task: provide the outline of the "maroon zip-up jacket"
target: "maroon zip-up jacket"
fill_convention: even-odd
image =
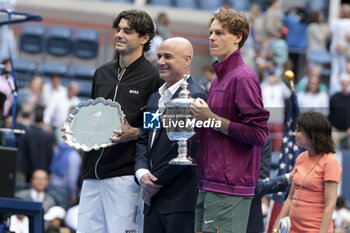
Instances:
[[[243,196],[254,196],[254,189],[259,177],[260,157],[261,148],[265,143],[268,136],[267,121],[270,113],[263,108],[260,84],[258,78],[252,69],[245,64],[242,58],[240,50],[237,50],[222,62],[217,62],[213,64],[217,76],[214,80],[209,91],[207,103],[212,111],[219,116],[230,120],[230,123],[227,135],[209,128],[199,133],[200,143],[198,155],[198,170],[200,181],[198,186],[200,189],[232,195]]]

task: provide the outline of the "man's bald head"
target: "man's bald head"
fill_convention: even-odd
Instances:
[[[193,56],[193,48],[189,40],[181,37],[175,37],[164,40],[158,50],[157,57],[158,57],[157,64],[158,70],[159,68],[160,77],[166,81],[169,86],[170,86],[178,81],[185,75],[190,74],[190,68]]]
[[[189,40],[186,39],[182,37],[174,37],[172,38],[167,39],[162,43],[172,43],[174,44],[182,50],[184,54],[192,55],[190,56],[193,57],[193,47]]]

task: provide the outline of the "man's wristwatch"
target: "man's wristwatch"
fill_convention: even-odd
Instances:
[[[218,122],[217,121],[221,122],[220,125],[220,127],[216,127],[216,124],[213,125],[213,129],[217,131],[220,131],[222,122],[222,118],[219,116],[217,116],[214,123]]]

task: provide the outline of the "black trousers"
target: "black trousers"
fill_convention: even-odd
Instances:
[[[153,206],[147,215],[144,216],[144,233],[194,233],[194,215],[195,217],[194,211],[190,212],[178,212],[166,214],[161,214],[156,206]]]

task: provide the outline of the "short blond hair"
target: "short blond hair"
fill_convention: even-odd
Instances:
[[[240,13],[235,11],[231,9],[227,10],[228,9],[220,9],[219,13],[215,13],[209,22],[209,27],[216,18],[223,26],[223,28],[227,29],[231,34],[238,36],[238,35],[242,35],[242,38],[238,45],[239,45],[239,48],[242,48],[245,42],[248,37],[250,28],[249,22],[246,17],[244,13]]]

